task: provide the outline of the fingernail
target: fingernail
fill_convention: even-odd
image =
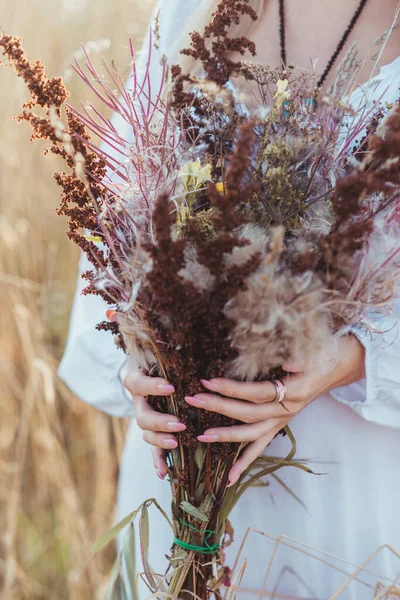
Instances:
[[[218,392],[221,389],[219,385],[214,383],[207,380],[202,379],[200,380],[203,386],[212,391]]]
[[[106,315],[108,319],[112,322],[116,322],[118,317],[116,311],[112,309],[108,309],[106,312]]]
[[[171,394],[175,392],[175,387],[170,384],[161,384],[157,386],[157,390],[162,394]]]
[[[166,448],[170,448],[172,449],[177,447],[178,445],[177,441],[170,438],[164,438],[163,441],[163,446]]]
[[[237,477],[233,477],[233,478],[226,487],[229,488],[236,484],[240,476],[240,475],[235,476]]]
[[[185,430],[186,429],[186,425],[182,423],[178,422],[168,422],[166,426],[169,431],[176,431],[176,432]]]
[[[164,480],[165,476],[166,475],[162,475],[160,471],[157,468],[157,477],[158,475],[159,479]]]
[[[205,434],[198,436],[198,438],[197,438],[199,441],[208,443],[209,442],[215,442],[219,440],[220,438],[221,437],[217,434]]]
[[[203,405],[205,404],[205,400],[200,398],[188,396],[187,397],[186,395],[185,400],[191,403],[198,405]]]

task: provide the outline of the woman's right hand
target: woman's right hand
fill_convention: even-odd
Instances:
[[[159,477],[163,480],[168,472],[165,456],[165,450],[169,450],[177,447],[178,443],[173,433],[178,433],[187,429],[184,424],[179,422],[178,418],[172,415],[159,413],[150,406],[147,400],[147,396],[169,396],[176,390],[166,379],[158,377],[151,377],[144,374],[134,365],[132,360],[128,358],[122,370],[121,376],[124,387],[130,392],[135,409],[138,426],[143,430],[143,439],[152,446],[153,461]]]

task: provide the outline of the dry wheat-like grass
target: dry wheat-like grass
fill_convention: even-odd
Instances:
[[[2,91],[0,113],[2,128],[0,143],[0,411],[0,533],[0,599],[11,600],[91,600],[101,596],[113,557],[113,547],[96,557],[83,569],[90,553],[91,544],[109,525],[113,517],[119,457],[123,443],[125,424],[110,418],[80,402],[57,380],[56,369],[65,342],[71,301],[75,286],[77,252],[64,235],[65,225],[55,214],[59,192],[51,176],[61,165],[55,157],[44,160],[39,146],[26,144],[26,126],[19,126],[10,119],[27,96],[24,87],[11,71],[1,72]],[[22,36],[28,52],[42,58],[51,74],[57,75],[63,72],[70,78],[68,66],[73,54],[79,52],[81,43],[124,66],[127,39],[132,36],[137,47],[144,32],[154,0],[99,0],[95,3],[84,0],[33,0],[28,3],[3,3],[0,7],[0,24],[10,33]],[[74,103],[87,100],[87,91],[76,76],[68,84]]]
[[[339,586],[329,590],[328,582],[324,595],[325,600],[337,600],[348,598],[348,593],[354,598],[366,600],[394,600],[400,597],[400,554],[392,547],[386,544],[380,547],[361,564],[357,565],[347,560],[320,549],[284,535],[276,537],[250,527],[248,527],[237,554],[233,571],[232,586],[228,588],[223,596],[224,600],[238,600],[252,598],[259,600],[267,599],[274,600],[318,600],[308,584],[315,564],[320,569],[324,568],[329,581],[329,572],[337,574],[340,581]],[[247,567],[244,550],[246,543],[250,541],[253,535],[263,537],[266,542],[265,553],[267,557],[263,566],[264,572],[263,584],[261,589],[248,588],[241,584]],[[274,582],[271,574],[279,552],[283,549],[291,552],[290,565],[280,571],[278,578]],[[302,587],[301,596],[284,594],[279,588],[285,581],[287,575],[298,580]],[[395,574],[391,578],[383,574],[375,563],[376,559],[381,558],[384,553],[392,559]],[[300,557],[307,560],[303,563],[301,573],[297,573],[292,567]]]

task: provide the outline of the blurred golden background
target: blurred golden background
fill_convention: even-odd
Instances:
[[[0,571],[0,600],[91,600],[101,597],[115,550],[111,547],[88,562],[91,544],[113,523],[119,456],[122,450],[126,423],[110,418],[75,398],[56,377],[57,366],[64,348],[76,276],[78,251],[65,236],[66,222],[55,214],[59,191],[51,175],[63,167],[62,160],[50,155],[44,158],[40,142],[29,143],[30,130],[27,124],[18,125],[12,118],[29,96],[24,86],[11,69],[0,68],[0,207],[0,500],[1,504]],[[155,0],[1,0],[0,5],[0,27],[8,34],[20,36],[29,59],[43,59],[48,76],[63,75],[71,95],[70,102],[75,105],[90,99],[90,93],[68,67],[74,55],[80,56],[80,47],[83,42],[98,66],[103,58],[114,61],[123,68],[128,58],[127,43],[130,36],[139,49]]]

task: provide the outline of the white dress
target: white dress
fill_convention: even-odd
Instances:
[[[315,401],[292,420],[291,427],[296,438],[298,457],[316,461],[311,467],[323,475],[311,475],[293,468],[284,468],[276,474],[301,501],[304,507],[276,480],[270,478],[268,487],[250,489],[242,498],[230,516],[235,532],[234,543],[227,550],[227,564],[232,567],[242,539],[249,526],[275,537],[283,535],[348,560],[354,564],[361,564],[382,545],[387,544],[400,551],[400,338],[396,328],[380,323],[380,330],[391,329],[389,335],[362,338],[366,351],[366,379],[346,387],[339,388]],[[82,282],[78,278],[78,288],[74,303],[67,346],[58,374],[80,398],[111,415],[135,417],[132,405],[118,377],[125,356],[114,346],[111,334],[95,331],[95,324],[104,319],[105,305],[99,297],[80,296]],[[290,547],[280,545],[273,562],[266,589],[277,593],[266,597],[330,598],[355,569],[319,553],[323,561],[334,562],[339,570]],[[170,499],[169,484],[158,479],[152,464],[150,447],[142,439],[142,434],[132,418],[122,459],[118,492],[118,519],[133,511],[145,499],[155,497],[168,512]],[[242,559],[249,559],[241,587],[259,590],[274,546],[273,540],[251,531],[243,550]],[[185,22],[199,5],[199,0],[164,0],[161,4],[161,48],[164,53],[173,45]],[[352,102],[380,97],[385,91],[384,100],[392,102],[398,98],[400,83],[400,57],[380,70],[379,74],[354,93]],[[171,532],[156,511],[151,511],[151,564],[156,571],[162,572],[171,542]],[[338,598],[355,600],[372,599],[377,576],[364,574],[360,578],[364,583],[353,581]],[[385,549],[373,560],[369,569],[393,579],[400,570],[400,558]],[[268,447],[268,454],[283,457],[288,449],[288,440],[278,437]],[[238,598],[258,598],[249,591],[238,593]],[[81,258],[81,271],[87,268],[86,258]],[[124,127],[116,117],[115,126]],[[144,53],[140,61],[143,67],[146,58]],[[311,555],[315,551],[302,547]],[[153,76],[158,77],[155,64]]]

